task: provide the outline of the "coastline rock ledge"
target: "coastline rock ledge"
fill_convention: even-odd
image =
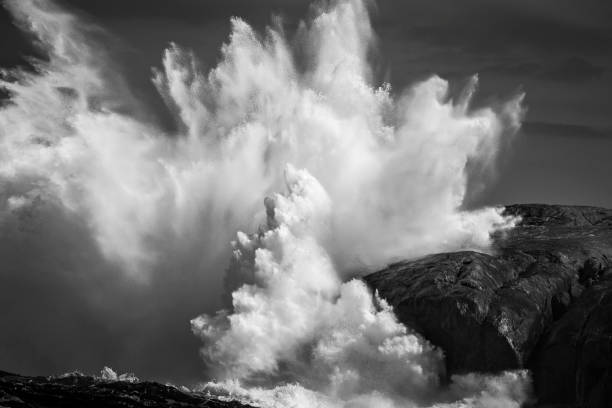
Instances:
[[[537,406],[595,408],[612,406],[612,210],[594,207],[524,204],[506,206],[505,213],[520,217],[521,221],[513,230],[495,236],[491,254],[467,251],[429,255],[419,259],[395,263],[382,270],[366,276],[364,280],[393,306],[400,321],[416,330],[445,352],[448,375],[470,372],[494,372],[511,369],[527,368],[532,371]]]

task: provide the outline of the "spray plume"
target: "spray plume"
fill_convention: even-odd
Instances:
[[[443,370],[443,353],[397,321],[389,305],[351,277],[394,259],[462,248],[487,249],[491,232],[512,227],[514,220],[503,217],[499,209],[461,210],[468,179],[466,165],[492,166],[502,138],[517,131],[522,115],[521,94],[496,108],[471,109],[470,103],[478,82],[475,76],[457,98],[451,98],[448,83],[435,75],[394,97],[389,86],[374,87],[368,58],[374,39],[366,5],[360,0],[338,0],[318,7],[312,20],[302,23],[292,43],[280,29],[268,28],[262,37],[241,19],[232,18],[232,33],[217,67],[205,74],[193,54],[173,44],[164,52],[162,68],[154,72],[153,82],[180,124],[179,134],[170,134],[136,114],[144,103],[133,96],[104,53],[92,44],[91,28],[49,2],[38,0],[10,0],[6,4],[21,24],[31,31],[49,54],[48,61],[35,63],[35,72],[4,72],[0,85],[10,93],[10,101],[0,112],[0,189],[5,213],[20,211],[41,199],[86,222],[102,253],[137,278],[146,279],[148,270],[178,247],[204,248],[208,258],[220,255],[234,230],[262,225],[256,235],[238,234],[226,281],[231,293],[231,309],[194,318],[191,329],[205,341],[203,354],[220,382],[215,385],[272,406],[444,406],[518,406],[526,397],[527,374],[520,372],[487,377],[474,374],[455,378],[451,386],[439,385]],[[266,196],[265,211],[260,210],[261,198]],[[298,56],[308,63],[300,67]]]

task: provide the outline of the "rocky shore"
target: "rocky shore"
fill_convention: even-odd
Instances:
[[[420,333],[445,351],[448,374],[471,372],[493,372],[510,369],[527,368],[532,371],[538,404],[544,406],[612,407],[612,210],[590,207],[539,205],[514,205],[506,207],[506,213],[520,217],[521,221],[515,229],[495,237],[495,244],[490,254],[467,251],[430,255],[420,259],[396,263],[365,278],[366,282],[393,306],[400,320]]]

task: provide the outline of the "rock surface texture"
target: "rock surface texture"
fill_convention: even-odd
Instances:
[[[612,407],[612,253],[612,210],[590,207],[534,205],[513,205],[506,207],[506,213],[521,217],[519,225],[511,231],[495,237],[495,244],[491,255],[469,251],[431,255],[420,259],[396,263],[365,278],[366,282],[393,306],[400,320],[416,330],[445,351],[448,374],[476,371],[489,372],[527,367],[532,370],[537,401],[540,406],[579,407]]]
[[[150,382],[135,382],[102,380],[87,376],[77,375],[58,377],[27,377],[0,371],[0,407],[15,408],[111,408],[120,407],[130,408],[153,407],[184,408],[249,408],[249,406],[233,401],[224,401],[199,393],[185,392],[173,387]]]

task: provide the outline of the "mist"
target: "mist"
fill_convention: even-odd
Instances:
[[[491,232],[512,228],[516,220],[502,216],[500,208],[463,209],[469,186],[489,181],[499,152],[519,129],[524,112],[521,92],[491,106],[471,108],[479,77],[472,77],[461,92],[451,92],[449,82],[435,75],[402,91],[377,81],[371,67],[377,40],[369,20],[368,3],[357,0],[313,4],[310,19],[302,21],[295,33],[286,33],[280,18],[260,34],[241,18],[232,18],[232,30],[216,67],[206,72],[192,51],[170,43],[150,78],[175,121],[175,131],[161,126],[112,61],[104,30],[47,1],[15,0],[4,3],[20,26],[31,34],[47,58],[31,62],[34,69],[3,70],[0,84],[11,96],[0,111],[0,217],[6,248],[36,250],[36,259],[17,258],[3,278],[27,273],[26,282],[54,302],[47,290],[66,291],[61,307],[83,310],[81,320],[70,327],[54,326],[50,349],[46,350],[44,311],[31,310],[27,315],[44,321],[29,328],[38,354],[53,354],[55,346],[76,333],[79,342],[96,335],[111,342],[106,352],[88,351],[119,363],[121,371],[137,371],[141,365],[164,377],[164,367],[186,364],[204,380],[218,379],[214,385],[271,405],[295,396],[333,406],[492,406],[517,406],[527,397],[528,379],[525,373],[501,373],[499,377],[462,376],[449,385],[438,382],[443,375],[443,352],[397,321],[390,307],[355,278],[395,260],[460,249],[488,250]],[[191,327],[204,342],[201,367],[198,362],[196,337],[180,346],[194,347],[193,362],[173,361],[159,345]],[[74,364],[95,365],[98,359],[75,359]]]

